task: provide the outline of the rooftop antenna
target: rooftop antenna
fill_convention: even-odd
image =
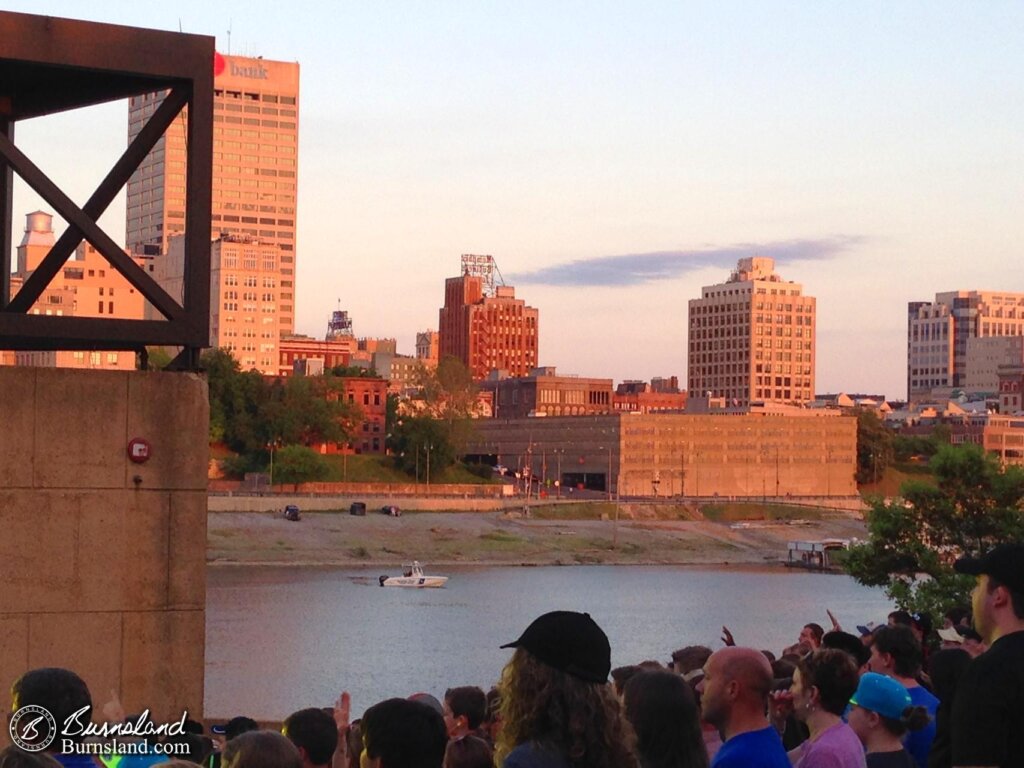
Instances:
[[[229,27],[227,31],[227,49],[228,55],[231,55],[231,36],[232,32],[233,20],[229,20]]]

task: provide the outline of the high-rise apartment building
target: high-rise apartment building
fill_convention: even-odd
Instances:
[[[277,271],[281,297],[275,309],[283,333],[294,332],[294,294],[298,141],[299,64],[216,54],[214,89],[212,233],[247,238],[280,248]],[[170,236],[185,229],[186,110],[177,118],[130,179],[127,191],[126,243],[131,253],[159,257],[168,251]],[[134,139],[166,95],[160,92],[129,98],[129,140]]]
[[[477,261],[491,257],[463,256],[463,275],[447,279],[445,285],[445,302],[439,313],[439,357],[454,356],[465,364],[476,381],[482,380],[493,370],[505,371],[512,376],[527,376],[538,364],[538,310],[516,298],[513,286],[494,285],[489,275],[471,267],[467,259]],[[492,259],[489,268],[494,269]]]
[[[908,399],[912,402],[930,398],[933,390],[964,388],[968,386],[968,340],[1001,336],[1019,336],[1024,334],[1024,293],[1019,293],[971,290],[937,293],[933,302],[908,302],[907,361]]]
[[[803,294],[801,285],[781,278],[774,270],[774,259],[767,257],[750,257],[739,260],[736,269],[725,283],[702,287],[702,298],[689,300],[688,390],[691,396],[723,397],[736,405],[748,405],[754,401],[797,403],[807,403],[814,399],[816,299]]]

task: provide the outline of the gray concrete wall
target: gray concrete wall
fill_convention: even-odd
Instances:
[[[6,690],[26,670],[43,666],[71,667],[87,681],[98,709],[117,690],[128,713],[150,707],[156,717],[179,716],[183,708],[200,717],[203,700],[205,621],[206,480],[208,457],[208,403],[206,382],[191,374],[0,367],[0,686]],[[127,444],[134,436],[148,440],[153,455],[144,465],[128,461]]]

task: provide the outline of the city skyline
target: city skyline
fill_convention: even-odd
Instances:
[[[1011,267],[1024,227],[1014,212],[1024,176],[1019,90],[1024,62],[1015,42],[1024,14],[1017,5],[992,3],[981,12],[952,4],[858,7],[738,6],[613,8],[436,4],[399,13],[394,8],[304,3],[252,12],[251,5],[180,3],[162,10],[113,1],[82,8],[72,2],[16,3],[11,10],[217,35],[219,51],[300,62],[304,105],[300,141],[296,331],[321,337],[338,302],[353,315],[358,336],[393,336],[411,354],[416,332],[435,324],[444,284],[462,253],[491,253],[520,298],[545,314],[540,362],[571,374],[637,379],[686,374],[686,302],[723,279],[739,257],[764,255],[818,299],[817,390],[883,391],[894,400],[906,394],[906,302],[947,290],[1024,290]],[[93,110],[19,125],[17,143],[46,170],[73,174],[66,182],[80,203],[124,144],[124,101]],[[125,228],[122,196],[101,223],[119,241]],[[14,219],[43,205],[18,182]],[[86,141],[97,160],[80,156]]]

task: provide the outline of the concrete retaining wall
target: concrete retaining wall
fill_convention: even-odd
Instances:
[[[151,708],[156,718],[179,716],[183,707],[198,717],[202,715],[205,633],[206,478],[208,459],[208,401],[205,380],[189,374],[0,367],[0,644],[0,686],[6,690],[26,670],[48,665],[74,669],[89,685],[97,709],[117,690],[127,712]],[[126,445],[138,436],[152,445],[152,457],[144,465],[129,462]]]

